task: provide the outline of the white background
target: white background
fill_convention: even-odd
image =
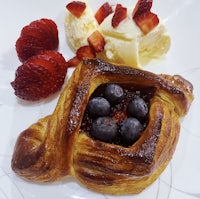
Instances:
[[[52,0],[19,0],[15,1],[9,0],[4,1],[0,0],[0,103],[0,199],[31,199],[35,198],[46,199],[53,199],[57,198],[62,199],[84,199],[88,198],[103,199],[111,199],[113,198],[128,199],[191,199],[200,198],[200,157],[199,153],[200,149],[199,115],[200,105],[200,23],[200,13],[199,15],[200,4],[200,0],[154,0],[153,5],[153,9],[165,23],[172,40],[171,47],[165,59],[158,63],[150,64],[144,69],[159,73],[178,74],[182,75],[193,83],[195,99],[187,116],[181,122],[181,132],[176,151],[172,160],[167,168],[157,181],[140,194],[129,196],[123,196],[117,197],[106,195],[97,194],[90,191],[81,186],[72,179],[57,182],[52,184],[44,185],[40,185],[27,182],[16,176],[10,168],[10,163],[15,142],[19,133],[40,118],[52,112],[59,96],[59,93],[45,100],[33,103],[20,101],[16,98],[9,83],[14,80],[15,70],[20,64],[15,51],[15,43],[20,34],[22,27],[37,19],[44,18],[49,18],[54,20],[58,26],[60,43],[59,50],[66,59],[72,58],[73,54],[68,47],[65,38],[64,28],[65,6],[70,1],[58,0],[60,1]],[[101,0],[96,1],[88,0],[95,13],[97,7],[106,1]],[[134,7],[135,1],[128,0],[124,1],[120,2],[125,6]],[[67,81],[72,71],[69,71],[65,81]],[[108,2],[117,3],[113,0]]]

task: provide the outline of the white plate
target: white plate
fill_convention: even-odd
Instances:
[[[0,136],[0,199],[31,199],[36,198],[47,199],[53,199],[57,198],[62,199],[83,199],[87,198],[104,199],[120,198],[129,199],[191,199],[200,198],[200,187],[199,183],[200,175],[200,157],[199,153],[200,149],[199,119],[200,101],[200,38],[200,11],[200,0],[154,0],[153,9],[165,23],[172,38],[172,42],[170,50],[165,60],[155,65],[148,66],[144,69],[159,73],[178,74],[182,75],[193,83],[195,99],[187,116],[181,122],[181,133],[177,148],[173,158],[169,165],[157,181],[140,194],[129,196],[123,196],[117,197],[99,194],[94,193],[84,188],[74,181],[70,179],[69,181],[60,181],[52,184],[40,185],[27,182],[16,176],[10,168],[10,163],[15,142],[18,135],[23,130],[38,119],[52,112],[58,99],[58,95],[53,98],[43,101],[33,103],[23,102],[17,99],[13,93],[10,83],[14,78],[14,74],[16,69],[20,64],[15,51],[15,43],[20,33],[21,28],[34,20],[42,18],[51,18],[58,24],[60,42],[59,51],[64,55],[66,59],[71,58],[73,54],[68,47],[66,43],[63,24],[65,13],[65,5],[69,2],[65,0],[37,0],[33,1],[21,0],[14,1],[10,0],[0,0],[0,26],[1,28],[0,35],[0,127],[1,131]],[[89,3],[95,11],[99,5],[106,2],[102,0],[97,1],[89,0]],[[131,0],[121,1],[124,6],[134,6],[136,2]],[[112,4],[117,2],[112,0]],[[70,70],[68,76],[70,76]]]

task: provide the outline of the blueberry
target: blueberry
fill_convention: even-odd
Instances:
[[[116,84],[108,84],[105,90],[104,95],[107,100],[112,104],[116,104],[120,103],[123,98],[124,93],[122,87]]]
[[[146,103],[143,99],[139,97],[135,97],[134,99],[130,101],[127,107],[127,111],[129,115],[130,113],[130,116],[137,118],[139,120],[141,120],[145,118],[148,112],[148,107]]]
[[[117,127],[116,123],[111,119],[113,118],[107,117],[100,117],[93,121],[92,125],[92,129],[91,134],[94,139],[95,139],[106,142],[110,142],[116,137],[117,131]]]
[[[110,103],[105,98],[101,97],[94,97],[96,98],[92,98],[88,103],[88,108],[89,114],[92,114],[90,115],[94,117],[103,116],[107,116],[110,112]]]
[[[143,129],[141,123],[135,118],[130,117],[123,121],[121,127],[120,132],[122,141],[127,145],[133,144],[139,137],[140,135],[140,133]]]

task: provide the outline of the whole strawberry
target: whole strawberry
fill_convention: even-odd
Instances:
[[[43,52],[30,58],[17,68],[15,75],[15,80],[11,84],[11,85],[15,91],[15,95],[22,99],[32,101],[38,100],[46,97],[52,94],[61,89],[62,85],[63,85],[67,70],[66,62],[63,56],[59,52],[53,51],[43,51]]]
[[[57,26],[54,21],[50,20],[52,19],[48,19],[42,18],[44,19],[37,20],[32,22],[21,30],[21,32],[20,36],[16,42],[16,50],[20,61],[23,62],[27,60],[28,58],[41,52],[41,51],[48,50],[57,50],[59,41],[58,38],[58,31]]]

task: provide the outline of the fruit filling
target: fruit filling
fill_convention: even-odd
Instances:
[[[93,93],[90,98],[85,111],[81,126],[81,130],[89,136],[96,140],[121,145],[125,147],[129,147],[137,141],[146,127],[148,123],[148,115],[150,106],[150,102],[155,92],[155,87],[141,87],[129,84],[122,84],[110,83],[108,84],[101,84]]]

